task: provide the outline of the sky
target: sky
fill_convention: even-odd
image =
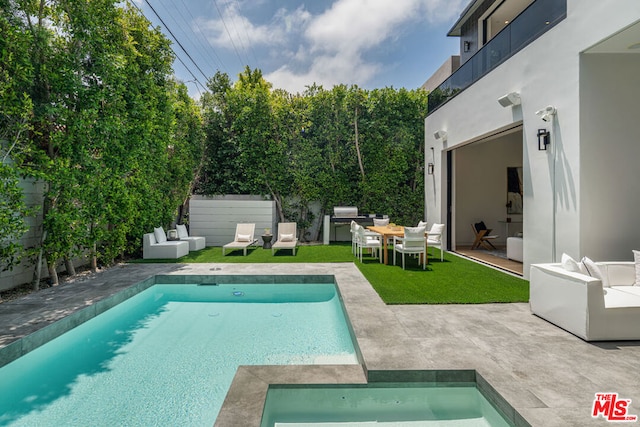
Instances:
[[[445,36],[470,0],[162,0],[134,0],[145,16],[173,42],[172,48],[179,58],[174,64],[176,77],[186,83],[192,96],[198,98],[207,80],[218,70],[227,73],[234,82],[246,66],[259,69],[274,88],[282,88],[292,93],[301,92],[314,83],[329,89],[337,84],[355,84],[366,89],[389,87],[413,89],[421,86],[451,55],[459,53],[459,38]]]

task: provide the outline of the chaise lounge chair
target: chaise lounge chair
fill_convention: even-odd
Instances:
[[[223,257],[225,254],[226,249],[234,250],[237,249],[243,249],[243,255],[246,256],[248,247],[254,245],[257,241],[254,237],[255,228],[255,224],[251,223],[245,223],[243,224],[237,224],[236,229],[235,236],[233,241],[223,246]]]
[[[298,240],[297,235],[297,223],[291,222],[287,223],[278,223],[278,237],[276,242],[272,246],[272,255],[275,255],[275,249],[291,249],[294,256],[296,249]]]

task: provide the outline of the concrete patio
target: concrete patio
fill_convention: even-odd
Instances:
[[[531,314],[527,304],[437,305],[386,306],[352,263],[333,264],[133,264],[116,266],[99,273],[86,275],[68,283],[0,304],[0,366],[40,344],[39,338],[19,340],[46,327],[85,307],[98,305],[108,297],[157,274],[201,275],[335,275],[366,367],[356,366],[252,366],[239,369],[216,422],[216,426],[258,426],[268,384],[305,383],[364,383],[367,377],[383,377],[386,371],[418,370],[422,371],[475,370],[523,417],[522,423],[537,426],[570,426],[609,425],[603,418],[593,419],[591,413],[595,392],[617,392],[621,398],[633,400],[629,414],[640,415],[640,342],[587,343]]]

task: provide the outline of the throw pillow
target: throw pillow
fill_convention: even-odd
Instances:
[[[176,227],[178,233],[178,237],[181,239],[189,237],[188,236],[188,232],[186,226],[183,224],[177,224]]]
[[[606,277],[602,272],[600,268],[594,261],[589,258],[585,256],[582,260],[582,262],[586,268],[589,275],[594,278],[601,280],[603,287],[610,287],[610,286]]]
[[[281,234],[280,237],[280,241],[283,242],[293,242],[294,238],[293,234]]]
[[[252,235],[246,234],[238,234],[236,240],[239,242],[250,242],[251,236]]]
[[[635,275],[636,279],[635,280],[635,284],[636,286],[640,286],[640,251],[636,250],[633,250],[635,265]]]
[[[158,227],[154,228],[154,235],[157,243],[163,243],[167,241],[167,237],[165,232],[163,228],[161,227]]]
[[[586,268],[582,262],[579,262],[573,259],[572,257],[565,253],[563,253],[561,259],[561,264],[564,269],[571,272],[575,272],[585,274],[589,274],[586,269]]]

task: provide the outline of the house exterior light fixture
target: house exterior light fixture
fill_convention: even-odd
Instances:
[[[538,147],[539,151],[546,151],[547,147],[550,143],[550,132],[545,129],[538,129],[537,135],[538,141]]]
[[[435,132],[434,131],[434,135],[435,139],[445,139],[447,135],[447,132],[443,130],[439,130]]]
[[[521,104],[521,100],[520,95],[518,92],[511,92],[499,98],[498,97],[498,101],[502,107],[507,107],[519,105]]]
[[[434,173],[434,164],[432,163],[428,163],[427,167],[427,171],[428,175],[433,175]]]

